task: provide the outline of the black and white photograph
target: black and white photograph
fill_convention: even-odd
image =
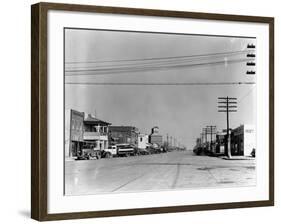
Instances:
[[[69,196],[82,195],[176,190],[181,189],[193,189],[247,187],[256,185],[256,157],[261,149],[256,148],[256,49],[256,38],[249,36],[232,36],[206,35],[190,33],[164,33],[120,30],[64,28],[64,164],[64,193]]]

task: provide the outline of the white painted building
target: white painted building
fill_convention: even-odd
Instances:
[[[147,147],[148,143],[148,139],[149,139],[147,134],[139,134],[138,137],[138,143],[137,147],[141,149],[145,149]]]
[[[252,153],[253,149],[256,149],[256,132],[255,127],[254,125],[244,124],[245,125],[240,125],[240,126],[232,130],[231,135],[231,145],[232,155],[236,155],[251,156],[251,151]]]

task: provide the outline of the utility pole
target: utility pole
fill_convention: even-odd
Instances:
[[[225,112],[227,116],[226,115],[227,121],[227,141],[225,153],[230,159],[231,157],[231,146],[229,126],[229,113],[232,112],[237,112],[237,98],[233,98],[226,96],[228,97],[218,97],[218,112]]]

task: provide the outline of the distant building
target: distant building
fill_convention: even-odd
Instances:
[[[134,146],[137,146],[138,142],[138,135],[139,131],[136,127],[130,126],[109,126],[109,135],[110,145],[128,143],[126,144],[130,144]]]
[[[245,124],[244,125],[240,125],[240,126],[232,130],[231,135],[231,154],[235,156],[236,155],[250,156],[252,151],[256,148],[256,138],[255,129],[253,125],[249,125]]]
[[[83,129],[84,114],[85,113],[81,112],[72,109],[70,110],[66,110],[65,113],[65,157],[72,157],[77,156],[77,154],[82,147],[83,143],[84,127]]]
[[[196,146],[200,146],[202,143],[202,139],[200,138],[196,138]]]
[[[102,150],[106,148],[108,148],[109,142],[108,138],[109,128],[108,128],[110,124],[109,122],[103,121],[94,117],[90,114],[88,114],[86,118],[85,116],[84,123],[84,134],[83,138],[85,142],[90,142],[94,144],[94,149],[97,150]]]
[[[153,127],[151,130],[151,134],[149,136],[149,143],[153,144],[157,144],[158,146],[162,146],[163,144],[163,136],[159,134],[159,128],[157,127]]]
[[[148,135],[146,134],[139,134],[138,137],[138,143],[137,147],[141,149],[146,149],[146,146],[147,148],[149,142],[148,139]]]
[[[217,132],[216,135],[216,142],[215,153],[218,154],[225,154],[226,152],[225,153],[226,147],[226,136],[227,132],[226,131],[224,132]]]

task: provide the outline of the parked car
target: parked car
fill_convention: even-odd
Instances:
[[[93,158],[100,159],[101,157],[101,150],[95,148],[93,144],[89,143],[85,143],[87,144],[84,144],[82,148],[78,154],[76,160],[89,160]]]
[[[138,148],[137,150],[137,154],[140,155],[148,155],[151,153],[146,149]]]
[[[89,160],[90,158],[89,154],[86,152],[82,153],[79,153],[76,158],[76,160]]]
[[[194,153],[197,155],[201,155],[203,151],[203,147],[198,145],[199,146],[195,146],[193,150],[193,154]]]
[[[251,153],[251,156],[254,157],[255,157],[256,152],[254,151],[256,151],[254,147]]]
[[[150,154],[158,154],[163,152],[164,151],[163,148],[159,147],[151,146],[149,146],[145,149],[147,149],[147,152],[148,150]]]

